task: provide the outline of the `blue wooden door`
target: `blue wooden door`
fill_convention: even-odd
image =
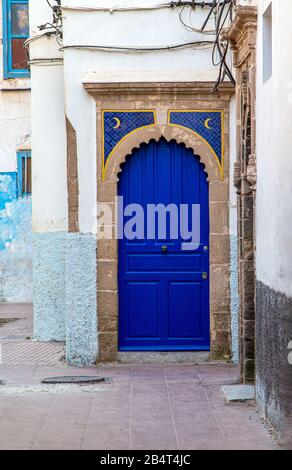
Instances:
[[[131,240],[124,238],[119,241],[119,351],[144,351],[208,350],[210,345],[209,330],[209,227],[208,183],[202,164],[192,151],[179,144],[162,140],[143,145],[133,153],[123,166],[118,187],[119,195],[123,197],[124,207],[128,204],[140,204],[145,210],[144,229],[147,234],[147,204],[188,204],[191,209],[191,204],[200,204],[200,245],[196,250],[188,251],[182,249],[183,240],[179,237],[174,239],[169,224],[162,240],[157,228],[154,239],[135,239]],[[131,218],[123,215],[124,224]]]

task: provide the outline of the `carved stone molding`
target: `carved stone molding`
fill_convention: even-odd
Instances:
[[[223,83],[217,92],[212,92],[216,83],[196,82],[134,82],[120,83],[86,82],[83,87],[96,100],[97,172],[97,201],[109,203],[113,207],[118,193],[118,183],[124,163],[128,158],[134,158],[135,149],[152,140],[159,141],[161,137],[169,141],[176,141],[178,145],[182,145],[193,150],[194,155],[200,158],[208,177],[209,191],[210,229],[210,292],[211,358],[222,359],[230,356],[230,264],[229,207],[229,100],[235,89],[230,83]],[[97,301],[99,356],[98,361],[116,361],[118,352],[118,321],[119,315],[118,292],[118,245],[115,239],[111,240],[100,239],[97,245]],[[223,125],[221,129],[224,145],[224,174],[222,179],[218,164],[209,144],[188,128],[169,122],[170,110],[182,112],[198,110],[209,112],[221,110],[223,119]],[[127,134],[114,148],[108,161],[106,174],[102,178],[102,169],[104,162],[104,111],[124,111],[155,110],[156,116],[155,123],[135,130]],[[114,219],[112,227],[118,222]]]
[[[229,30],[224,36],[229,39],[231,43],[231,47],[234,52],[234,67],[240,67],[244,63],[255,49],[256,45],[257,17],[257,8],[249,6],[241,6],[239,5],[236,10],[236,15],[234,21]]]
[[[223,83],[217,91],[213,92],[216,82],[125,82],[119,83],[115,82],[111,83],[102,83],[84,82],[83,85],[87,92],[97,100],[107,99],[116,95],[123,96],[139,96],[156,95],[162,99],[173,98],[177,96],[186,95],[193,98],[205,98],[214,100],[216,98],[229,100],[231,95],[234,94],[234,87],[230,82]]]

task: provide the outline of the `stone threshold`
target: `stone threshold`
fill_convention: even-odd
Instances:
[[[122,364],[172,364],[191,363],[193,364],[209,362],[210,355],[210,351],[204,352],[199,351],[189,352],[149,352],[118,352],[118,362]]]

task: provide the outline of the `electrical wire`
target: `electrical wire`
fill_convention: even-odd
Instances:
[[[26,47],[31,43],[42,38],[48,38],[48,34],[50,33],[46,32],[48,33],[40,34],[39,34],[32,36],[25,40],[24,45],[24,47]],[[55,34],[55,33],[53,30],[51,34]]]
[[[116,6],[111,8],[109,7],[93,7],[71,6],[63,6],[60,8],[64,11],[69,11],[67,10],[76,11],[91,12],[95,11],[102,12],[107,12],[111,13],[115,12],[132,11],[136,11],[153,10],[158,9],[171,8],[172,7],[171,3],[161,3],[163,4],[152,5],[141,7],[143,6],[137,7],[120,7]]]
[[[156,52],[168,50],[172,50],[185,48],[192,47],[196,48],[205,47],[212,47],[214,43],[213,41],[207,41],[197,41],[179,44],[168,46],[151,46],[142,48],[142,47],[115,46],[93,45],[65,45],[60,48],[60,50],[73,49],[83,49],[100,50],[112,52],[127,52],[125,53],[134,52]]]
[[[216,0],[213,0],[213,2],[210,10],[208,15],[207,16],[207,17],[204,22],[201,28],[201,32],[203,32],[213,12],[216,5]]]
[[[214,36],[212,56],[212,63],[214,67],[219,67],[219,72],[215,87],[215,91],[223,81],[226,75],[232,83],[235,84],[235,80],[231,71],[227,63],[227,59],[229,47],[228,41],[222,41],[221,37],[223,30],[232,20],[232,12],[236,5],[236,0],[213,0],[208,13],[200,29],[198,28],[194,28],[191,23],[191,14],[194,9],[189,9],[189,24],[184,20],[183,15],[186,7],[184,4],[179,13],[179,20],[188,31],[200,33],[204,35],[209,35]],[[215,29],[205,30],[210,20],[214,21]],[[216,54],[218,54],[219,58],[216,62],[215,58]],[[230,22],[227,24],[228,17],[230,18]]]
[[[63,10],[79,11],[90,12],[95,11],[99,11],[111,13],[118,12],[137,11],[154,10],[159,9],[179,7],[184,6],[188,6],[192,8],[199,7],[203,8],[207,7],[207,8],[212,6],[212,1],[185,1],[179,0],[177,1],[173,1],[165,3],[161,3],[152,5],[120,7],[116,6],[110,7],[93,7],[71,6],[65,5],[60,7]]]
[[[212,62],[215,67],[219,66],[219,72],[217,80],[214,89],[215,92],[224,80],[226,75],[235,86],[235,80],[231,71],[227,63],[227,54],[229,49],[229,45],[228,41],[223,42],[221,39],[221,35],[224,28],[226,24],[228,16],[232,21],[232,11],[236,4],[235,0],[224,0],[221,2],[217,0],[214,0],[214,4],[212,8],[212,13],[213,11],[215,16],[216,36],[214,41],[214,45],[212,53]],[[202,29],[205,28],[210,18],[202,24]],[[215,61],[215,55],[217,51],[219,58],[218,62]],[[227,6],[227,10],[225,14],[225,12]]]
[[[221,60],[216,64],[215,61],[215,56],[216,48],[219,53],[220,57],[220,59],[222,59],[223,54],[222,53],[220,43],[220,38],[224,25],[229,14],[231,4],[230,3],[226,14],[221,25],[221,21],[225,5],[219,12],[216,27],[216,37],[213,51],[212,56],[212,62],[214,66],[216,66],[220,65],[221,61]]]
[[[182,24],[187,30],[191,32],[196,32],[205,35],[215,35],[216,31],[215,29],[205,31],[201,31],[201,29],[196,28],[191,25],[191,14],[193,10],[194,9],[189,8],[189,26],[183,19],[183,14],[185,10],[186,6],[183,6],[179,13],[179,19]]]

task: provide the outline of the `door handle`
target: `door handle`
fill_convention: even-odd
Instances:
[[[161,246],[161,252],[163,253],[167,253],[168,249],[169,248],[165,245]]]

